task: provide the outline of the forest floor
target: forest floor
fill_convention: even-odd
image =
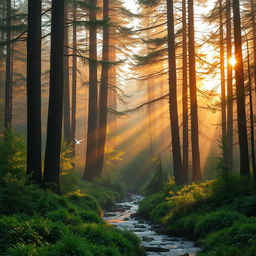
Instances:
[[[163,226],[168,235],[183,236],[196,241],[198,246],[203,249],[197,256],[256,256],[256,190],[255,185],[250,182],[234,177],[230,177],[228,182],[214,181],[205,182],[200,184],[194,184],[183,187],[177,187],[173,185],[167,185],[164,191],[146,197],[139,205],[138,215]]]
[[[46,191],[31,184],[27,184],[25,177],[20,177],[13,175],[7,175],[4,179],[0,179],[1,184],[0,189],[0,255],[11,256],[92,256],[135,256],[142,255],[142,250],[139,239],[130,232],[119,230],[103,221],[102,217],[103,213],[102,208],[108,207],[116,201],[121,199],[123,195],[123,190],[122,185],[115,177],[104,177],[96,181],[92,184],[82,182],[74,182],[75,177],[67,175],[62,177],[62,191],[66,194],[60,195],[56,195],[50,191]]]

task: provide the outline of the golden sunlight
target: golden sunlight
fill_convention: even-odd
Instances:
[[[235,66],[237,62],[235,57],[233,56],[232,56],[229,61],[232,66]]]

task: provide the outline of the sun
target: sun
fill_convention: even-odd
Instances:
[[[235,66],[237,62],[235,57],[233,56],[232,56],[229,61],[229,62],[231,66]]]

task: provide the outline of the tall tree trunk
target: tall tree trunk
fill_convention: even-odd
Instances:
[[[169,75],[169,106],[170,114],[172,142],[173,163],[173,167],[175,182],[178,184],[184,184],[184,179],[182,166],[181,153],[180,141],[179,130],[178,113],[177,100],[177,88],[176,65],[175,41],[174,20],[173,1],[171,0],[167,0],[167,15],[168,37],[168,53]]]
[[[232,168],[233,162],[233,80],[232,71],[233,69],[230,60],[232,56],[232,32],[231,11],[231,4],[230,0],[226,0],[226,25],[227,47],[227,98],[227,132],[226,153],[226,163],[229,170],[233,169]]]
[[[98,164],[97,175],[100,175],[99,176],[103,173],[104,159],[105,147],[107,127],[107,114],[108,98],[109,66],[108,61],[109,63],[109,24],[105,24],[103,28],[103,56],[102,58],[103,62],[102,67],[101,82],[99,103],[100,105],[99,118],[99,122],[98,145],[98,149],[97,154]],[[108,21],[109,17],[109,0],[103,0],[103,20]]]
[[[155,154],[154,149],[154,141],[153,143],[154,138],[153,134],[154,134],[153,124],[155,120],[154,119],[154,103],[152,103],[147,105],[147,114],[148,130],[149,142],[150,154],[151,158],[154,158]],[[147,101],[150,102],[154,97],[154,81],[152,77],[150,77],[150,73],[152,73],[152,69],[149,69],[147,75],[149,76],[147,80]],[[147,26],[149,29],[150,25],[150,14],[146,19]],[[148,30],[147,32],[147,37],[148,41],[150,38],[150,34]],[[147,54],[151,53],[150,52],[148,48],[147,50]]]
[[[89,11],[89,18],[92,23],[90,26],[89,33],[89,93],[89,97],[88,120],[87,143],[86,158],[86,162],[84,174],[83,179],[89,181],[93,180],[97,175],[97,127],[98,105],[97,101],[98,96],[97,81],[97,27],[93,24],[96,20],[96,12],[97,0],[90,0],[91,9]]]
[[[108,98],[108,106],[109,108],[114,110],[115,112],[117,109],[117,92],[116,85],[117,87],[116,70],[116,65],[114,65],[110,67],[109,72],[109,79]],[[108,127],[109,133],[114,134],[117,130],[117,118],[115,113],[109,113],[108,118]],[[114,38],[110,38],[110,54],[109,58],[111,62],[116,62],[116,45],[115,40]],[[115,28],[110,28],[110,33],[112,37],[114,37],[116,32],[115,33]],[[114,17],[113,15],[114,14],[110,15],[111,19],[115,18]]]
[[[220,64],[221,84],[221,116],[222,122],[221,120],[222,132],[223,152],[223,158],[226,166],[227,164],[226,154],[227,130],[227,125],[226,106],[226,92],[225,73],[225,66],[224,61],[225,63],[224,48],[224,38],[223,19],[223,7],[222,0],[219,0],[219,8],[220,34]]]
[[[250,117],[250,122],[251,140],[251,156],[253,172],[253,179],[255,183],[256,181],[256,167],[255,148],[254,121],[253,98],[252,93],[252,85],[251,72],[250,57],[249,42],[247,37],[246,35],[247,51],[247,57],[248,75],[248,81],[249,95],[249,99]]]
[[[68,57],[69,51],[69,47],[68,49],[69,44],[69,40],[68,19],[68,1],[66,0],[65,1],[64,5],[65,3],[64,22],[65,22],[64,26],[64,110],[63,116],[64,134],[64,138],[66,142],[70,143],[71,141],[71,132],[70,113],[70,97],[69,76],[69,55]]]
[[[32,176],[32,180],[38,183],[42,183],[42,170],[41,147],[41,18],[42,4],[41,0],[28,0],[28,24],[27,47],[27,174]]]
[[[198,115],[197,92],[196,70],[195,49],[195,43],[194,20],[194,0],[188,0],[188,27],[189,49],[189,78],[190,90],[191,112],[191,128],[192,150],[192,169],[193,167],[192,176],[192,181],[196,182],[200,181],[202,177],[201,174],[200,153],[199,148],[199,142]]]
[[[72,108],[71,127],[71,137],[73,141],[76,135],[76,119],[77,91],[77,56],[76,58],[77,52],[76,53],[77,45],[77,27],[76,23],[77,15],[77,6],[75,2],[73,5],[73,48],[72,67]],[[75,144],[73,144],[73,157],[75,157]]]
[[[6,20],[7,32],[6,39],[7,43],[6,50],[6,70],[5,89],[5,113],[4,124],[5,130],[11,128],[11,120],[12,114],[11,110],[12,100],[12,96],[11,69],[12,56],[11,47],[11,0],[7,0],[7,15]]]
[[[254,83],[255,97],[256,95],[256,13],[255,2],[254,0],[250,0],[251,5],[251,9],[252,17],[251,16],[252,22],[253,39],[253,50],[254,66],[254,71],[253,69],[254,77]]]
[[[182,84],[183,82],[182,91],[182,98],[183,120],[183,166],[184,178],[184,182],[188,183],[188,179],[189,159],[189,151],[188,130],[188,76],[187,67],[188,63],[187,52],[187,9],[186,0],[182,0],[182,46],[183,48],[182,53],[183,57],[182,78]]]
[[[62,123],[63,101],[63,74],[64,52],[64,0],[52,0],[52,8],[51,41],[50,73],[50,85],[48,115],[47,134],[45,155],[44,178],[44,183],[52,183],[57,185],[56,189],[59,190],[59,181],[60,155],[61,145]]]
[[[240,151],[240,174],[243,176],[250,176],[249,161],[248,147],[247,130],[246,120],[245,101],[245,97],[244,74],[244,68],[243,61],[242,46],[241,31],[240,8],[240,0],[233,0],[233,9],[234,31],[235,52],[236,58],[235,74],[236,80],[236,86],[237,108],[238,130],[239,145]]]

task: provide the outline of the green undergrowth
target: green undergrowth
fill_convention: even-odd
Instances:
[[[24,172],[24,146],[20,137],[14,136],[10,138],[10,144],[0,143],[0,255],[7,256],[102,256],[133,256],[141,255],[140,243],[137,237],[128,232],[121,231],[105,223],[102,218],[103,209],[110,206],[117,200],[123,197],[123,188],[122,184],[116,175],[110,174],[106,175],[92,183],[83,182],[78,174],[74,175],[73,171],[65,172],[61,177],[61,187],[62,195],[57,195],[49,190],[45,190],[33,184],[29,183]]]
[[[203,256],[256,256],[256,192],[255,185],[248,181],[237,177],[229,177],[228,183],[221,181],[210,181],[198,184],[194,184],[181,187],[176,187],[172,185],[167,186],[163,191],[146,197],[140,204],[138,215],[164,226],[169,234],[186,237],[197,241],[202,250],[198,255]]]

